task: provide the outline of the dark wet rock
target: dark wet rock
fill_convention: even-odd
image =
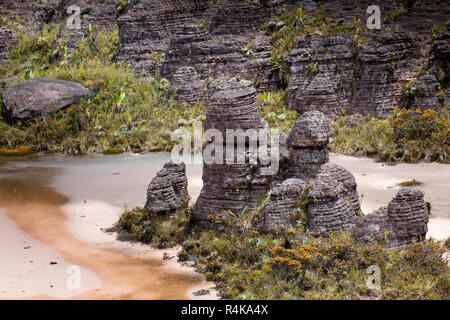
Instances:
[[[382,207],[373,213],[361,217],[356,220],[355,225],[351,231],[353,236],[357,239],[368,243],[372,243],[376,242],[385,244],[391,247],[405,245],[424,240],[428,230],[427,226],[429,215],[424,199],[424,194],[420,188],[416,187],[405,187],[400,190],[387,207]]]
[[[147,200],[145,207],[148,212],[152,214],[170,214],[175,212],[176,210],[187,207],[190,198],[187,191],[187,187],[188,183],[186,173],[186,168],[184,162],[175,162],[171,161],[164,164],[163,170],[160,170],[155,178],[153,178],[147,189]]]
[[[263,175],[261,171],[262,167],[259,161],[251,163],[250,158],[250,147],[248,143],[239,147],[236,138],[228,144],[233,148],[227,148],[226,129],[240,129],[244,131],[253,129],[264,129],[265,125],[261,118],[258,105],[256,101],[256,90],[249,84],[236,79],[226,80],[214,81],[214,93],[211,99],[211,105],[206,115],[205,130],[215,129],[218,134],[222,136],[222,140],[217,139],[207,145],[205,149],[216,146],[223,151],[223,155],[212,153],[218,157],[213,161],[209,161],[205,156],[206,152],[204,151],[203,188],[194,207],[193,220],[200,225],[214,228],[220,226],[220,222],[238,219],[239,214],[245,212],[249,213],[255,206],[256,201],[266,194],[271,177]],[[242,161],[237,161],[238,155],[242,155]],[[227,162],[227,158],[235,159]]]
[[[434,75],[430,74],[424,74],[419,76],[412,86],[414,90],[414,94],[408,102],[408,106],[413,109],[419,108],[423,110],[431,108],[432,109],[439,109],[442,102],[444,102],[443,99],[440,103],[438,95],[441,89],[441,85],[439,83],[436,79]]]
[[[300,179],[292,178],[284,181],[273,188],[270,192],[269,198],[257,218],[259,220],[255,224],[260,226],[259,229],[263,231],[271,231],[276,230],[281,226],[282,226],[288,229],[297,227],[297,223],[303,213],[305,203],[301,201],[307,201],[307,198],[303,198],[306,190],[306,182]]]
[[[89,94],[89,90],[77,83],[63,80],[47,78],[35,78],[26,81],[20,84],[7,89],[3,97],[4,110],[8,117],[14,120],[19,120],[41,115],[52,113],[69,106],[78,103],[81,98],[85,97]]]
[[[330,173],[319,173],[315,179],[309,182],[310,186],[308,190],[308,218],[307,226],[308,232],[315,236],[329,236],[331,232],[346,230],[350,229],[353,225],[356,214],[352,204],[347,196],[347,192],[342,183],[338,182]]]

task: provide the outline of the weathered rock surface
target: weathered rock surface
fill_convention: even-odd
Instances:
[[[413,65],[419,65],[420,58],[418,44],[409,36],[405,33],[397,32],[376,37],[371,45],[359,54],[361,72],[357,76],[356,86],[350,106],[350,113],[370,114],[382,118],[389,116],[394,106],[401,105],[403,94],[403,88],[406,83],[417,77],[419,70],[410,67]]]
[[[203,226],[215,228],[220,224],[213,222],[237,219],[238,215],[244,212],[250,212],[255,206],[255,202],[266,193],[271,177],[262,175],[260,162],[250,163],[250,146],[247,141],[246,145],[238,146],[237,139],[227,140],[226,129],[264,129],[264,123],[261,119],[258,105],[256,101],[256,92],[252,85],[240,82],[236,79],[218,81],[214,83],[215,91],[211,99],[211,105],[206,115],[205,130],[214,129],[224,139],[215,138],[214,142],[208,144],[205,148],[217,146],[218,150],[223,150],[223,154],[211,152],[217,158],[213,161],[209,161],[205,155],[210,153],[204,150],[203,187],[194,209],[193,218],[196,223]],[[242,155],[242,161],[238,161],[238,155]],[[234,160],[228,162],[227,157]]]
[[[160,170],[155,178],[153,178],[147,189],[147,200],[144,208],[151,214],[170,214],[181,208],[187,207],[190,199],[187,190],[188,183],[186,173],[186,168],[184,162],[175,162],[171,161],[164,164],[163,170]]]
[[[130,7],[129,11],[118,19],[119,30],[121,41],[118,58],[122,60],[127,60],[145,75],[153,74],[158,67],[168,80],[173,80],[180,68],[188,66],[195,69],[200,81],[192,87],[205,89],[208,79],[228,76],[239,76],[250,80],[258,90],[275,88],[279,81],[278,74],[272,66],[270,58],[271,50],[270,37],[263,32],[257,30],[261,23],[268,20],[272,15],[282,12],[297,2],[292,0],[264,0],[257,3],[251,0],[218,2],[214,1],[187,0],[165,1],[143,0]],[[184,102],[189,101],[189,92],[187,98],[183,98],[184,90],[177,96]],[[186,85],[178,82],[175,87]]]
[[[310,182],[311,187],[308,190],[308,217],[307,228],[310,233],[315,236],[329,236],[331,231],[338,231],[350,229],[353,224],[356,214],[353,206],[350,202],[346,194],[347,193],[342,183],[338,182],[332,175],[325,173],[319,173],[315,179]]]
[[[8,47],[12,44],[14,43],[14,33],[13,31],[6,28],[0,28],[0,65],[3,64],[7,63],[8,59]]]
[[[427,225],[429,218],[429,214],[424,199],[424,195],[421,189],[417,187],[405,187],[400,190],[387,207],[383,207],[372,213],[356,219],[355,224],[351,231],[354,237],[358,240],[371,243],[376,242],[383,243],[389,246],[398,246],[424,240],[428,230]]]
[[[397,32],[380,36],[373,39],[366,48],[359,52],[355,52],[352,34],[345,34],[334,37],[330,37],[315,35],[308,35],[300,39],[297,49],[293,50],[288,60],[291,65],[291,77],[288,89],[287,102],[290,107],[301,112],[312,110],[319,110],[328,115],[333,117],[340,114],[344,110],[349,114],[369,114],[379,117],[387,117],[395,105],[400,105],[403,97],[403,87],[409,81],[417,77],[419,71],[410,66],[419,64],[418,45],[407,33]]]
[[[334,133],[334,131],[325,115],[319,111],[310,111],[305,113],[297,120],[288,137],[287,145],[290,150],[288,176],[307,180],[316,176],[321,166],[327,162],[329,157],[329,153],[327,146],[329,139]]]
[[[346,169],[336,164],[329,162],[323,165],[322,165],[317,175],[328,175],[331,179],[336,181],[341,184],[344,189],[344,193],[347,199],[350,203],[354,211],[355,215],[360,215],[361,211],[359,197],[357,190],[357,185],[355,177]]]
[[[4,110],[8,117],[14,120],[19,120],[41,115],[52,113],[69,106],[78,103],[81,98],[85,97],[89,94],[89,90],[77,83],[63,80],[44,78],[35,78],[26,81],[20,84],[7,89],[3,97]]]
[[[297,221],[303,213],[303,205],[302,201],[307,201],[307,198],[303,199],[305,195],[306,186],[306,182],[300,179],[292,178],[284,181],[273,188],[270,192],[270,196],[267,202],[262,209],[257,222],[254,223],[258,225],[260,230],[267,231],[273,231],[282,226],[288,229],[297,227]]]
[[[351,34],[345,34],[334,37],[329,37],[317,35],[308,35],[301,38],[298,43],[298,47],[292,51],[288,59],[291,66],[291,76],[287,92],[287,100],[288,106],[302,113],[307,111],[316,110],[320,111],[327,115],[335,115],[339,113],[341,108],[348,109],[352,93],[352,86],[356,65],[352,47],[353,43]]]

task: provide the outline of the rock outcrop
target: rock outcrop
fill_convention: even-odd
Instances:
[[[257,218],[258,220],[254,222],[258,229],[264,231],[275,231],[281,226],[287,229],[296,228],[298,223],[302,217],[304,208],[307,204],[306,191],[306,183],[302,179],[290,178],[275,186],[270,192],[269,198]]]
[[[235,79],[218,81],[214,83],[215,92],[211,98],[211,105],[207,112],[205,126],[205,133],[214,132],[218,135],[205,147],[203,158],[204,162],[203,173],[203,188],[195,205],[193,216],[194,221],[201,226],[216,228],[222,221],[237,219],[242,212],[250,212],[255,206],[255,202],[266,193],[271,177],[262,175],[259,160],[253,164],[250,160],[250,143],[246,137],[247,141],[244,145],[238,144],[238,139],[225,136],[228,130],[241,130],[245,131],[250,129],[259,130],[264,129],[265,125],[261,118],[256,98],[256,90],[251,84]],[[209,159],[209,154],[213,155],[215,159]],[[236,131],[237,137],[243,137]],[[240,161],[237,157],[242,157]]]
[[[147,189],[147,200],[144,208],[151,214],[171,214],[182,208],[187,208],[190,198],[187,191],[187,187],[188,183],[186,173],[186,168],[184,162],[175,162],[171,161],[164,164],[163,170],[160,170],[155,178],[153,178]]]
[[[14,33],[12,30],[5,28],[0,28],[0,65],[7,63],[8,59],[8,47],[12,44],[14,43]]]
[[[259,216],[261,223],[260,229],[264,231],[270,231],[280,225],[295,227],[301,216],[300,211],[307,215],[307,228],[309,233],[316,236],[328,236],[331,231],[347,230],[351,228],[356,217],[360,212],[359,198],[356,187],[356,180],[350,172],[340,166],[328,162],[328,152],[327,145],[330,138],[333,134],[333,130],[328,119],[319,111],[310,111],[302,114],[291,131],[287,140],[287,144],[289,152],[288,160],[285,167],[281,165],[282,170],[287,171],[278,175],[277,181],[282,180],[271,190],[269,199],[263,207]]]
[[[419,187],[405,187],[400,190],[387,207],[383,207],[372,213],[356,219],[355,224],[351,231],[354,237],[358,240],[370,243],[378,242],[393,247],[408,244],[425,240],[429,215],[424,199],[424,193]]]
[[[287,141],[287,145],[290,150],[288,176],[307,180],[315,177],[322,165],[329,161],[329,151],[327,147],[330,137],[335,133],[329,121],[321,111],[309,111],[300,116],[289,134]]]
[[[354,208],[346,194],[347,192],[342,184],[331,175],[324,173],[319,173],[315,179],[310,182],[311,186],[308,190],[307,224],[307,228],[310,233],[315,236],[329,236],[330,232],[337,231],[348,230],[353,225],[356,215]]]
[[[298,111],[301,113],[313,110],[317,110],[322,112],[327,115],[336,115],[343,109],[349,109],[352,92],[352,86],[356,65],[354,57],[352,35],[350,34],[345,34],[334,37],[330,37],[317,35],[308,35],[303,37],[299,40],[297,48],[293,50],[288,58],[291,76],[287,91],[287,102],[289,107]]]
[[[89,94],[89,90],[77,83],[68,81],[48,78],[35,78],[26,81],[18,85],[8,88],[3,97],[4,111],[9,119],[16,120],[21,120],[40,115],[52,113],[69,106],[78,103],[81,98],[85,97]]]

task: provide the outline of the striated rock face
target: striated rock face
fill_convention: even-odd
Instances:
[[[370,114],[382,118],[388,116],[395,105],[401,105],[403,94],[403,86],[418,75],[418,71],[410,66],[419,64],[418,45],[407,33],[397,32],[376,37],[361,52],[355,52],[352,34],[345,34],[334,37],[304,35],[299,41],[298,47],[292,51],[288,61],[291,65],[291,77],[288,88],[287,101],[290,107],[297,110],[301,113],[310,110],[319,110],[332,117],[336,116],[343,110],[350,114]]]
[[[118,18],[119,33],[121,41],[118,56],[120,60],[127,60],[145,75],[153,75],[158,67],[165,78],[172,80],[179,69],[186,66],[193,67],[202,81],[227,75],[244,77],[251,81],[258,90],[275,88],[278,83],[278,73],[274,71],[270,59],[271,50],[270,37],[257,29],[263,21],[268,21],[272,15],[282,12],[298,2],[291,0],[262,0],[257,3],[251,0],[213,1],[196,0],[192,1],[180,0],[165,1],[161,0],[142,0],[130,7],[126,14]],[[208,84],[200,82],[193,86],[203,88]],[[180,93],[179,97],[185,101],[189,100]]]
[[[261,229],[265,231],[273,230],[277,225],[295,226],[302,211],[307,210],[307,231],[316,236],[328,236],[331,231],[347,230],[351,228],[356,217],[360,212],[359,198],[356,187],[356,180],[350,172],[340,166],[328,162],[328,153],[327,146],[329,139],[333,134],[333,130],[324,114],[319,111],[310,111],[302,114],[291,131],[287,140],[289,150],[288,160],[285,166],[280,164],[281,171],[286,170],[286,173],[279,174],[275,181],[282,181],[272,189],[269,200],[263,208],[259,216],[262,225]],[[301,200],[303,193],[307,198]]]
[[[7,89],[3,97],[4,111],[8,117],[14,120],[22,120],[33,116],[52,113],[69,106],[77,103],[81,98],[85,97],[89,94],[89,90],[77,83],[68,81],[48,78],[35,78],[26,81],[20,84]]]
[[[352,84],[356,67],[353,51],[352,47],[353,43],[351,34],[345,34],[334,37],[329,37],[317,35],[308,35],[301,38],[298,43],[298,47],[291,52],[288,61],[291,65],[291,76],[287,92],[287,102],[289,107],[298,111],[301,113],[313,110],[317,110],[322,112],[327,115],[335,115],[339,113],[341,108],[348,109],[350,105],[350,101],[352,94]]]
[[[259,225],[259,229],[263,231],[272,231],[281,226],[287,227],[287,229],[296,227],[299,217],[303,214],[302,201],[307,200],[303,198],[306,188],[306,182],[300,179],[292,178],[284,181],[273,188],[270,192],[270,196],[267,202],[262,209],[257,221],[255,224]]]
[[[14,33],[13,31],[6,28],[0,28],[0,65],[7,63],[8,59],[8,48],[14,41]]]
[[[444,99],[440,100],[438,95],[441,88],[441,86],[433,74],[424,74],[419,76],[413,85],[414,90],[414,95],[409,102],[409,106],[414,109],[419,108],[426,108],[439,109],[444,101]]]
[[[333,180],[337,181],[344,189],[344,194],[353,209],[355,215],[359,215],[361,212],[359,197],[357,190],[357,184],[355,179],[353,175],[346,169],[336,164],[332,163],[327,163],[322,165],[317,175],[327,175]]]
[[[211,105],[206,115],[205,130],[215,129],[217,134],[224,138],[214,137],[215,140],[206,146],[204,151],[203,188],[194,208],[193,219],[197,224],[207,227],[217,227],[218,225],[211,220],[220,221],[237,219],[238,215],[244,212],[249,212],[255,207],[255,203],[258,199],[262,198],[268,189],[268,184],[271,178],[261,174],[261,165],[250,161],[250,145],[248,139],[246,144],[238,148],[237,143],[238,139],[225,137],[227,129],[264,129],[264,123],[261,119],[258,105],[256,101],[256,92],[252,85],[233,79],[228,81],[224,80],[214,82],[215,93],[211,96]],[[207,160],[207,153],[217,157],[211,161]],[[238,161],[239,154],[243,156],[242,161]],[[212,151],[211,147],[218,147]],[[219,153],[223,150],[223,155]]]
[[[186,207],[188,205],[190,198],[187,191],[187,187],[188,183],[186,175],[186,168],[184,162],[175,162],[172,161],[165,163],[163,169],[158,172],[156,177],[152,179],[152,180],[148,187],[147,194],[147,200],[145,206],[147,211],[152,214],[170,214],[181,208]]]
[[[58,24],[64,21],[68,17],[67,8],[72,5],[76,5],[80,7],[81,20],[82,26],[86,26],[90,24],[94,24],[102,28],[114,26],[116,22],[116,0],[56,0],[32,1],[2,0],[2,5],[0,9],[0,14],[7,15],[13,20],[18,19],[22,19],[27,26],[31,26],[35,23],[39,25],[50,24]]]
[[[331,231],[337,231],[349,229],[352,225],[355,218],[355,210],[352,204],[347,197],[347,192],[342,184],[336,180],[332,175],[323,172],[317,175],[315,179],[310,182],[311,187],[308,190],[308,220],[307,227],[309,232],[315,236],[329,236]]]
[[[369,114],[383,118],[389,116],[394,106],[402,104],[401,103],[403,93],[402,89],[405,84],[417,76],[418,71],[410,66],[419,64],[418,45],[412,38],[405,33],[399,32],[395,33],[382,35],[374,39],[373,43],[367,48],[360,53],[359,58],[361,65],[361,73],[359,74],[350,108],[351,113]]]
[[[329,152],[327,146],[329,139],[334,133],[334,131],[324,114],[319,111],[310,111],[303,114],[297,121],[291,131],[287,140],[287,145],[290,150],[288,174],[288,176],[307,180],[315,177],[321,166],[327,162],[329,157]]]
[[[184,103],[188,105],[192,105],[199,101],[204,101],[206,98],[206,86],[205,81],[200,80],[199,76],[194,68],[185,66],[186,67],[182,67],[176,71],[171,80],[171,84],[176,90],[175,97],[180,103]]]
[[[405,187],[400,190],[387,207],[383,207],[372,213],[361,217],[356,220],[355,225],[351,231],[354,237],[358,240],[370,243],[377,242],[386,244],[393,247],[412,243],[416,241],[423,241],[428,230],[427,226],[429,215],[424,199],[424,194],[420,188],[416,187]]]

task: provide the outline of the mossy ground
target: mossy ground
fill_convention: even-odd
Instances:
[[[448,248],[449,239],[445,244],[431,240],[397,249],[387,249],[379,245],[367,245],[355,242],[348,233],[333,234],[328,238],[312,238],[303,232],[303,226],[289,230],[280,229],[276,234],[262,234],[242,226],[222,228],[221,232],[199,230],[190,223],[190,215],[188,211],[181,211],[171,216],[148,216],[144,209],[137,208],[125,211],[113,230],[118,231],[121,239],[141,240],[161,248],[178,244],[183,248],[179,255],[179,261],[189,261],[210,280],[215,282],[223,298],[228,299],[449,299],[450,272],[446,262],[442,259],[442,255]],[[381,269],[381,285],[379,289],[370,289],[366,284],[369,276],[367,269],[374,264]]]

